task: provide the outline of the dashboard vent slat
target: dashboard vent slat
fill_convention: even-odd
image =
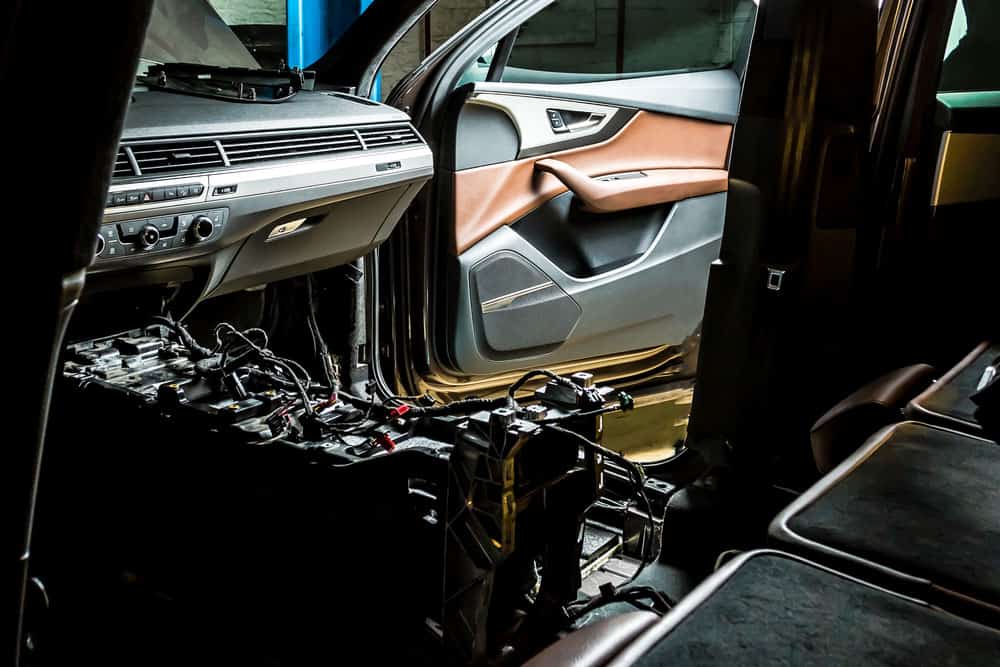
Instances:
[[[224,167],[224,162],[213,140],[191,142],[168,142],[132,145],[131,148],[137,164],[142,174],[153,173],[159,174],[186,171],[197,168]]]
[[[408,126],[401,126],[389,128],[380,128],[368,130],[361,130],[360,134],[368,149],[415,144],[421,143],[421,141],[412,128]]]
[[[113,178],[119,178],[133,176],[135,175],[124,148],[119,148],[116,155],[116,159],[113,171]]]
[[[297,156],[314,156],[326,153],[337,153],[363,151],[363,147],[356,134],[351,130],[339,131],[322,130],[292,134],[284,136],[267,136],[259,138],[245,137],[234,137],[220,140],[231,164],[245,163],[293,158]]]
[[[410,124],[401,123],[386,125],[347,127],[333,127],[197,138],[173,140],[156,140],[124,145],[118,153],[114,170],[115,180],[138,176],[154,176],[159,177],[176,172],[195,171],[213,171],[230,167],[241,167],[260,162],[359,153],[375,149],[424,144],[422,140]],[[126,149],[130,150],[140,173],[136,173]]]

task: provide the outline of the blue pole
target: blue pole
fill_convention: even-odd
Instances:
[[[287,61],[290,67],[307,67],[319,59],[346,30],[360,14],[370,6],[373,0],[287,0],[287,28],[288,56]],[[378,76],[371,97],[377,100],[381,98],[381,76]]]

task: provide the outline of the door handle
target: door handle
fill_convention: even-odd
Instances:
[[[571,110],[550,108],[546,110],[551,128],[556,133],[569,133],[578,132],[598,126],[605,120],[607,114],[592,112],[584,112]]]
[[[608,213],[677,201],[691,197],[727,191],[728,185],[728,171],[719,169],[662,169],[635,171],[624,174],[593,178],[564,162],[548,158],[535,161],[535,171],[550,174],[560,180],[579,200],[585,210],[598,213]]]

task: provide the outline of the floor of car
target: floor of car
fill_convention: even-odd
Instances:
[[[631,585],[636,586],[648,586],[666,595],[675,602],[684,597],[701,582],[702,576],[666,563],[654,562],[646,566]],[[590,575],[583,583],[581,595],[598,595],[600,585],[608,582],[618,585],[625,583],[638,567],[638,562],[633,559],[623,557],[610,559],[600,570]],[[635,610],[629,603],[611,603],[596,609],[579,618],[574,626],[581,627],[604,618]]]

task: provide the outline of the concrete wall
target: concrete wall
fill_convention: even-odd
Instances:
[[[224,20],[230,24],[286,24],[286,0],[209,0],[210,3]]]

